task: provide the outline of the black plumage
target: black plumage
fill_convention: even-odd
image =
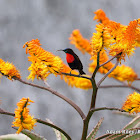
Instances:
[[[67,62],[70,68],[73,70],[75,69],[79,71],[80,75],[85,74],[86,74],[83,70],[83,66],[79,58],[74,52],[72,49],[68,48],[63,50],[57,50],[60,51],[64,51],[65,52],[67,56],[66,57]]]

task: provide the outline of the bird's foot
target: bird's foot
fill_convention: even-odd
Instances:
[[[72,69],[70,72],[70,76],[71,74]]]

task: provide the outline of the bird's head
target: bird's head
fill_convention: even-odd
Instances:
[[[56,50],[59,51],[64,51],[66,53],[73,54],[74,53],[72,49],[68,48],[67,48],[63,50]]]

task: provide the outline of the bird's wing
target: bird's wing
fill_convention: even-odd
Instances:
[[[83,66],[78,56],[75,54],[74,58],[75,56],[75,60],[77,60],[79,64],[79,69],[83,69]]]

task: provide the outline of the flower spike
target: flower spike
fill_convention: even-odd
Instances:
[[[31,104],[29,104],[29,102],[33,103],[33,101],[28,98],[24,98],[24,97],[20,100],[21,101],[17,103],[18,108],[16,109],[15,110],[15,121],[13,121],[13,127],[19,127],[18,131],[16,133],[20,134],[19,133],[24,129],[28,129],[29,130],[33,129],[34,125],[35,127],[36,120],[32,117],[34,116],[30,116],[29,113],[29,108],[26,107]]]
[[[8,77],[8,79],[12,80],[12,78],[16,78],[20,79],[21,77],[19,72],[13,64],[8,62],[4,62],[1,58],[0,60],[0,77],[3,75],[7,77]]]

